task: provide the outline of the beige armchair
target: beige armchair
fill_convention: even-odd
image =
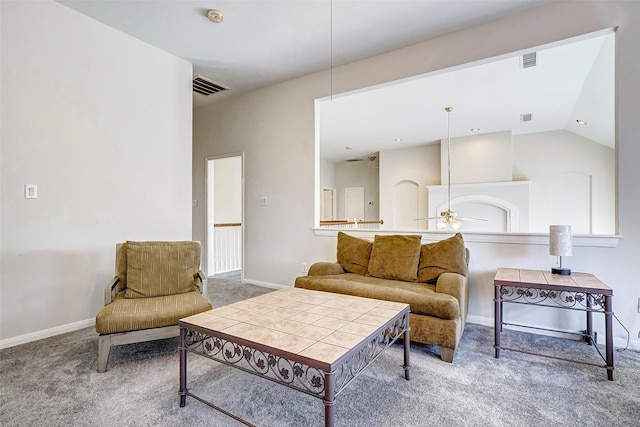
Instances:
[[[173,337],[179,334],[178,323],[179,319],[212,309],[212,304],[206,296],[207,278],[200,269],[200,242],[134,242],[128,242],[116,245],[116,275],[107,286],[105,290],[105,305],[96,316],[96,330],[99,334],[98,372],[105,372],[111,347],[137,342],[141,342]]]

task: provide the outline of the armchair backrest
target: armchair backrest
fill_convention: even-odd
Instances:
[[[120,280],[117,286],[117,292],[125,291],[125,298],[150,297],[177,294],[197,289],[196,277],[200,267],[201,248],[199,242],[189,241],[154,241],[138,242],[128,241],[116,245],[116,274]]]

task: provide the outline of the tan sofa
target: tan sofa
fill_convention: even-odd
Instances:
[[[373,242],[340,233],[338,239],[337,262],[319,262],[311,265],[307,276],[297,277],[295,287],[353,295],[410,304],[410,339],[417,342],[440,346],[441,359],[451,363],[464,329],[468,308],[468,265],[469,253],[460,234],[436,243],[421,245],[419,236],[376,236]]]

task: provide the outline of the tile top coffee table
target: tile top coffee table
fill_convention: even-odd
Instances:
[[[389,346],[403,336],[405,378],[409,381],[409,305],[400,303],[297,288],[286,288],[280,290],[185,318],[180,320],[180,407],[185,405],[188,395],[248,425],[249,423],[194,394],[187,387],[187,353],[194,353],[279,383],[323,400],[325,408],[325,426],[335,426],[335,397]]]

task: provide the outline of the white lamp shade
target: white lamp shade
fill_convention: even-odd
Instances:
[[[569,225],[551,225],[549,233],[550,235],[550,240],[549,251],[550,255],[559,256],[572,256],[572,227]]]

